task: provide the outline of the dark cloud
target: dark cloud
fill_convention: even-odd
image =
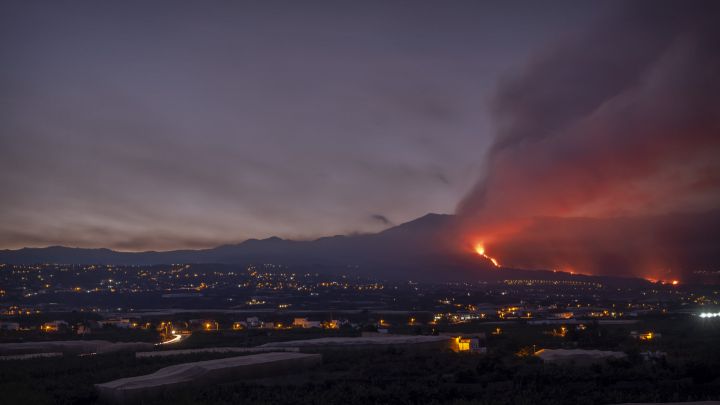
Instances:
[[[378,222],[384,226],[391,226],[395,224],[387,218],[383,215],[377,214],[371,215],[371,219],[377,222]]]
[[[720,189],[716,188],[720,170],[720,83],[715,72],[720,71],[720,30],[715,20],[720,11],[718,2],[700,1],[684,3],[640,1],[627,4],[587,34],[533,60],[525,72],[501,85],[494,107],[499,130],[487,157],[486,174],[459,206],[459,211],[466,219],[468,237],[492,244],[505,263],[536,267],[569,268],[584,272],[651,275],[670,265],[677,276],[702,262],[708,263],[718,260],[697,235],[714,235],[706,224],[714,223],[698,213],[711,212],[720,206]],[[672,229],[663,218],[674,213],[695,213],[684,221],[696,221],[680,240],[658,236],[658,229]],[[572,218],[584,218],[577,227]]]

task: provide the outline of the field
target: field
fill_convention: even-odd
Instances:
[[[479,326],[488,332],[489,355],[485,356],[445,351],[419,351],[408,348],[390,348],[368,352],[325,352],[323,364],[306,373],[187,389],[143,402],[151,404],[172,403],[176,404],[287,403],[358,403],[448,403],[527,404],[606,403],[720,399],[720,349],[716,344],[720,339],[720,323],[690,318],[644,320],[635,325],[607,326],[589,325],[585,330],[559,337],[546,334],[552,326],[503,325],[501,334],[493,335],[496,325]],[[24,361],[7,361],[0,363],[0,394],[5,404],[90,404],[99,401],[91,384],[123,377],[150,373],[167,365],[228,356],[221,354],[203,354],[161,358],[137,359],[130,352],[82,357],[68,356],[58,359],[39,359]],[[544,364],[535,356],[523,356],[523,349],[532,345],[539,347],[580,347],[622,350],[629,354],[626,360],[609,361],[587,366]],[[279,331],[263,336],[254,331],[229,334],[197,334],[187,341],[187,347],[228,345],[235,340],[237,346],[266,341],[318,336],[304,331],[292,331],[283,337]],[[662,333],[662,338],[640,343],[628,336],[630,329]],[[660,350],[668,354],[664,359],[643,361],[639,352]]]

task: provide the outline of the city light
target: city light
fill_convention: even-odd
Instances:
[[[182,340],[182,335],[178,333],[174,330],[172,330],[173,339],[172,337],[171,339],[158,343],[161,345],[178,343],[179,342]]]
[[[701,318],[711,318],[720,317],[720,312],[711,313],[707,312],[709,313],[700,313],[699,316]]]

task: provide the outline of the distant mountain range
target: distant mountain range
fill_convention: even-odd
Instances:
[[[210,249],[190,250],[131,252],[121,252],[108,249],[89,249],[58,246],[0,251],[0,262],[11,264],[51,263],[137,265],[184,263],[209,263],[232,264],[270,263],[300,266],[321,266],[325,268],[355,268],[362,274],[380,271],[391,271],[396,274],[425,271],[431,264],[444,263],[451,267],[457,258],[450,258],[440,245],[444,233],[452,224],[454,215],[429,214],[422,217],[375,234],[343,235],[321,238],[309,241],[287,240],[275,237],[260,240],[250,239],[238,244],[225,245]],[[473,266],[487,268],[488,264],[480,258],[472,257]]]
[[[387,279],[403,279],[424,281],[473,280],[490,280],[506,278],[567,278],[570,274],[545,271],[510,269],[497,269],[486,259],[471,252],[458,249],[449,238],[455,222],[454,215],[428,214],[422,217],[375,234],[344,235],[321,238],[309,241],[287,240],[275,237],[260,240],[250,239],[238,244],[220,246],[212,249],[138,252],[121,252],[108,249],[90,249],[55,246],[43,248],[26,248],[0,251],[0,263],[15,264],[35,264],[40,263],[142,265],[184,263],[251,264],[272,263],[327,272],[335,272]]]

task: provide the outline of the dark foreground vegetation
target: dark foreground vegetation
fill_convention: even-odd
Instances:
[[[580,403],[595,404],[716,399],[720,398],[720,381],[717,377],[718,358],[675,364],[645,364],[629,361],[616,361],[585,367],[545,365],[534,359],[507,360],[493,356],[477,358],[451,353],[416,353],[401,351],[386,351],[373,357],[358,353],[328,355],[323,366],[305,376],[288,376],[280,383],[276,380],[238,383],[180,391],[148,403],[196,404],[229,404],[244,403],[267,404],[371,404],[375,403],[400,404],[575,404]]]
[[[720,399],[720,323],[690,319],[676,320],[666,319],[646,321],[634,326],[600,327],[589,326],[585,333],[558,338],[539,333],[542,328],[524,327],[506,328],[501,335],[489,335],[490,354],[486,356],[440,351],[391,348],[370,352],[348,350],[324,353],[323,364],[305,373],[272,378],[188,388],[145,400],[143,404],[232,404],[243,403],[266,404],[366,404],[380,403],[401,404],[578,404],[607,404],[629,402],[658,402]],[[209,353],[156,359],[137,359],[131,354],[118,354],[0,362],[0,396],[3,404],[91,404],[99,401],[91,384],[148,373],[172,364],[222,357],[227,355]],[[621,350],[628,354],[627,359],[601,362],[587,366],[544,364],[535,356],[521,356],[528,344],[539,343],[544,347],[551,346],[554,339],[557,347],[574,346]],[[648,343],[627,338],[629,327],[651,329],[662,333],[662,338]],[[665,352],[666,357],[644,361],[640,353],[648,350]]]

